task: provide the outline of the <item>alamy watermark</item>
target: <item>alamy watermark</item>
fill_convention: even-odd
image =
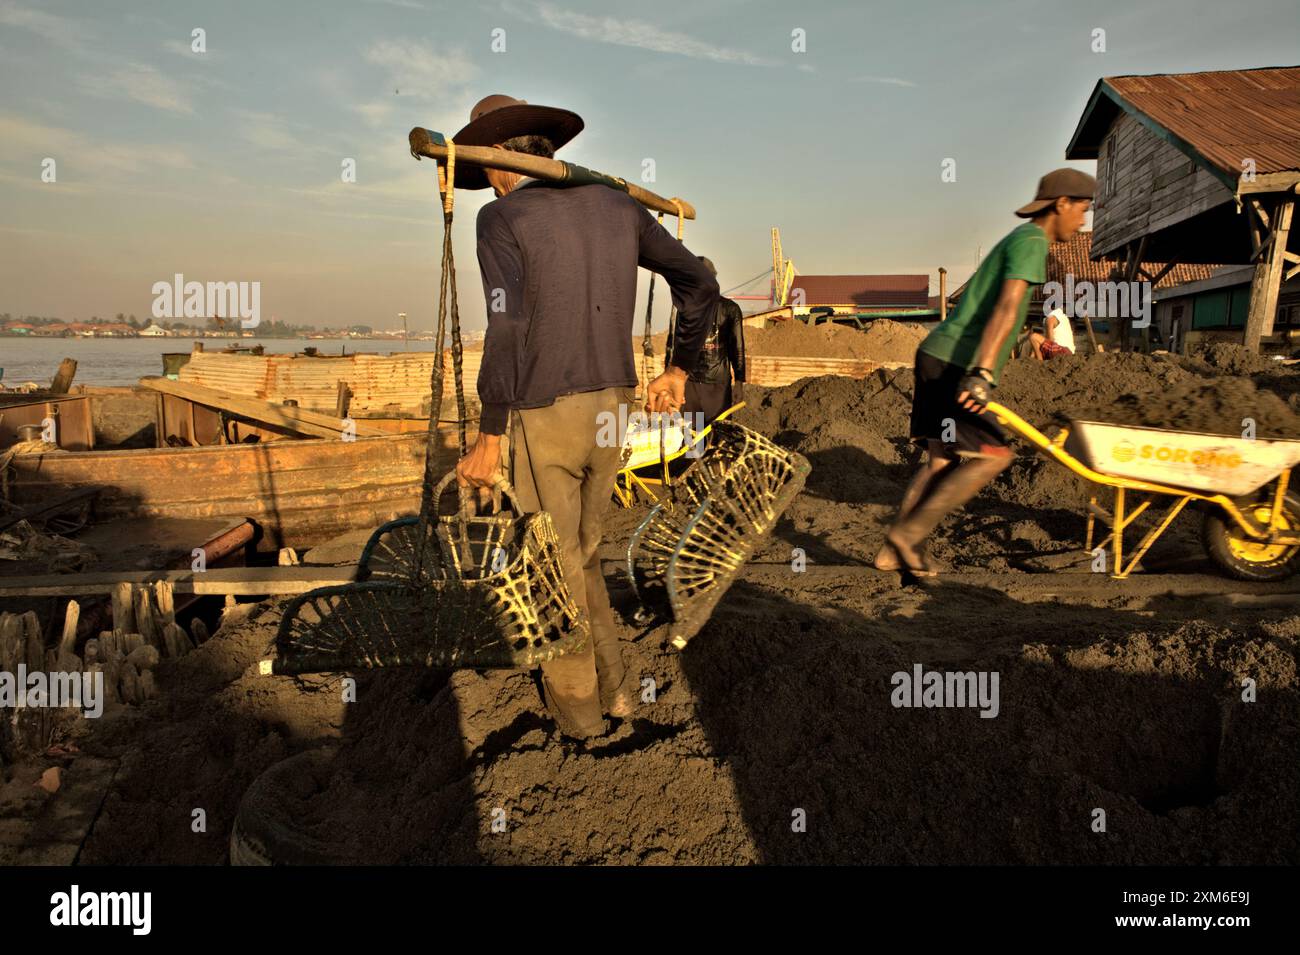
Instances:
[[[597,431],[596,442],[598,447],[624,447],[630,435],[634,438],[647,434],[657,434],[662,445],[672,454],[683,448],[687,457],[698,458],[704,451],[703,433],[708,424],[702,412],[646,412],[639,410],[630,410],[626,404],[620,403],[617,414],[609,411],[601,412],[596,416]],[[680,434],[681,444],[676,443]]]
[[[911,672],[899,671],[892,674],[891,683],[894,688],[891,694],[891,704],[896,708],[980,708],[980,718],[995,718],[1000,711],[999,688],[1000,676],[998,671],[924,671],[923,666],[917,662]]]
[[[73,884],[68,891],[51,894],[50,925],[58,927],[94,926],[116,926],[131,927],[133,935],[150,935],[152,893],[148,891],[97,892],[93,891],[82,891],[79,885]]]
[[[97,718],[102,715],[104,703],[104,675],[102,671],[86,672],[58,672],[28,671],[25,664],[18,664],[16,673],[0,670],[0,708],[79,708],[87,718]]]
[[[1146,281],[1118,282],[1107,281],[1097,282],[1086,280],[1076,282],[1072,273],[1066,273],[1065,282],[1051,281],[1043,285],[1043,314],[1048,315],[1059,308],[1069,317],[1132,319],[1132,327],[1136,329],[1146,328],[1151,324],[1152,284]]]
[[[239,317],[242,329],[256,328],[260,323],[260,281],[201,282],[193,281],[186,282],[182,273],[176,273],[172,282],[161,281],[154,283],[151,290],[155,297],[152,307],[152,314],[155,319],[206,318],[215,317],[224,319]]]

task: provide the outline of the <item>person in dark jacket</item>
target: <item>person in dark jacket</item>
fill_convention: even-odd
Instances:
[[[700,414],[705,425],[735,403],[741,401],[746,372],[743,315],[738,304],[732,300],[720,297],[712,311],[703,347],[693,369],[689,372],[685,392],[684,414]],[[671,329],[667,350],[667,362],[674,363],[677,325]],[[715,277],[716,269],[709,258],[701,256],[700,260]]]
[[[476,444],[456,467],[460,479],[470,486],[489,487],[499,478],[503,437],[508,427],[511,479],[523,510],[549,512],[560,540],[565,577],[572,595],[591,625],[592,638],[583,649],[542,664],[542,688],[547,707],[563,734],[580,739],[605,732],[604,714],[621,718],[631,715],[641,685],[625,668],[597,551],[622,454],[621,440],[600,441],[607,422],[628,420],[638,381],[631,343],[638,265],[657,272],[667,279],[678,314],[679,366],[670,366],[646,388],[650,412],[680,411],[685,399],[686,369],[695,366],[720,289],[704,265],[626,193],[605,185],[568,186],[538,181],[500,170],[468,166],[456,172],[458,188],[492,188],[498,198],[481,208],[477,221],[478,256],[489,318],[478,382],[482,411]],[[583,129],[577,114],[495,95],[476,104],[470,124],[453,137],[457,144],[492,146],[547,157]]]

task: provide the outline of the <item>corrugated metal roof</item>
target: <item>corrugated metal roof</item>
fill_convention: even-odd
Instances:
[[[794,289],[803,289],[803,305],[836,305],[928,307],[929,276],[925,274],[902,275],[799,275],[794,277],[791,287],[791,301],[795,301]]]
[[[1095,159],[1115,108],[1122,108],[1158,127],[1178,146],[1203,160],[1221,175],[1235,181],[1243,173],[1243,160],[1254,160],[1256,174],[1300,171],[1300,66],[1195,73],[1107,77],[1099,80],[1067,151],[1067,159]]]

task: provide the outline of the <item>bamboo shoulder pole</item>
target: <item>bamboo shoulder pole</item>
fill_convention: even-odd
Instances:
[[[625,192],[651,210],[694,219],[695,211],[691,204],[682,199],[667,199],[627,181],[570,163],[491,147],[465,146],[456,144],[456,163],[468,163],[523,174],[542,180],[576,184],[601,183]],[[449,154],[445,136],[435,131],[417,127],[408,134],[411,151],[416,158],[427,157],[443,163]]]

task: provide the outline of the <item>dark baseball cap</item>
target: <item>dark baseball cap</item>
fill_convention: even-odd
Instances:
[[[1048,173],[1040,179],[1034,200],[1017,210],[1014,214],[1023,218],[1029,218],[1051,205],[1058,197],[1066,197],[1074,199],[1094,199],[1096,187],[1096,179],[1091,175],[1072,168],[1060,168]]]

